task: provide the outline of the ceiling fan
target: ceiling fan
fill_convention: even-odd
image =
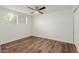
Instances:
[[[27,7],[32,10],[34,11],[30,13],[32,14],[34,13],[38,14],[36,13],[44,14],[44,13],[40,11],[47,8],[45,7],[41,7],[40,9],[37,5],[35,8]]]

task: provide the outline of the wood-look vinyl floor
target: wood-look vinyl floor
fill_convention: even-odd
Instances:
[[[76,48],[74,44],[71,44],[63,42],[53,40],[42,38],[31,36],[33,37],[26,38],[19,40],[9,43],[2,45],[1,46],[1,52],[4,53],[76,53],[77,52]]]

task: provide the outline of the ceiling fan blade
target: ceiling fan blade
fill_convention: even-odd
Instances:
[[[39,11],[39,13],[44,14],[44,13]]]
[[[46,7],[43,7],[38,10],[41,10],[46,9]]]
[[[29,13],[31,14],[35,13],[33,12]]]
[[[38,6],[34,7],[36,8],[37,11],[39,7]]]
[[[30,7],[27,8],[34,10],[36,10]]]

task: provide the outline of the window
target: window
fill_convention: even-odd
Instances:
[[[26,19],[26,25],[28,21],[28,19],[27,15],[26,17],[25,21]]]
[[[5,19],[7,24],[16,24],[17,20],[17,16],[12,13],[9,13],[7,14]]]
[[[19,15],[18,18],[18,24],[27,24],[27,16],[23,15]]]
[[[7,24],[27,24],[27,21],[28,19],[26,15],[16,15],[12,13],[9,13],[7,14],[5,19]]]

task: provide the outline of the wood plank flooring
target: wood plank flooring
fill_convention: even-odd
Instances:
[[[28,38],[23,38],[23,39],[12,42],[5,44],[1,45],[1,49],[0,47],[2,53],[77,53],[77,51],[75,45],[73,44],[62,42],[53,40],[42,38],[32,36]]]

